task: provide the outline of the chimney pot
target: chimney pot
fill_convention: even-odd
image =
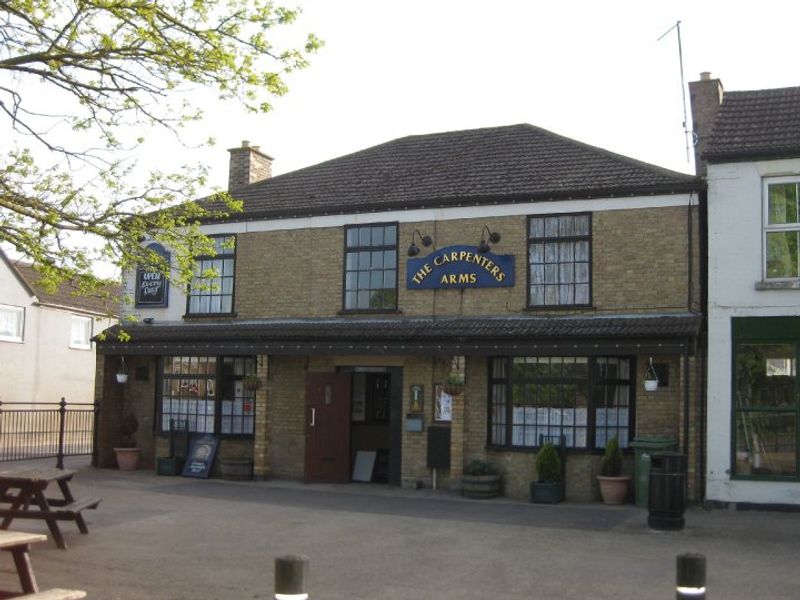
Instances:
[[[706,71],[700,73],[700,80],[703,81],[707,81],[711,80],[711,72]]]
[[[242,148],[246,148],[250,147],[250,143],[249,140],[242,140],[241,145]]]

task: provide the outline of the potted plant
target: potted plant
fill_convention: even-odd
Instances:
[[[443,385],[445,392],[450,395],[457,395],[462,393],[464,385],[464,381],[460,374],[454,373],[450,373],[446,378]]]
[[[139,424],[137,419],[134,414],[129,414],[122,419],[120,426],[120,445],[114,448],[116,453],[117,463],[120,470],[134,470],[138,467],[139,454],[140,450],[137,446],[135,438],[135,434],[138,430]]]
[[[484,460],[478,459],[472,459],[465,468],[462,478],[462,495],[468,498],[492,498],[500,495],[501,485],[501,475],[494,465]]]
[[[604,504],[616,505],[625,503],[628,496],[629,485],[631,477],[627,475],[622,475],[622,454],[617,437],[615,436],[606,443],[603,457],[601,463],[601,474],[597,476],[598,484]]]
[[[126,383],[128,379],[128,375],[127,368],[125,362],[124,355],[121,359],[119,369],[115,375],[118,383],[122,384]]]
[[[548,442],[541,446],[536,456],[535,464],[538,480],[530,483],[530,497],[532,503],[548,503],[555,504],[563,500],[562,461],[555,446]]]
[[[245,376],[243,380],[245,389],[251,391],[255,391],[260,387],[261,381],[257,374],[253,373]]]

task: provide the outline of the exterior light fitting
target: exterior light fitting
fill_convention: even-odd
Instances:
[[[497,232],[493,232],[487,227],[489,226],[484,225],[481,235],[481,240],[478,246],[479,253],[484,253],[489,252],[491,248],[490,243],[494,244],[498,243],[501,239],[501,235]],[[486,234],[488,234],[488,242],[486,238]]]
[[[412,240],[407,252],[410,257],[416,256],[420,251],[420,250],[415,243],[415,235],[418,236],[421,243],[424,247],[429,247],[433,243],[432,238],[428,235],[422,235],[418,229],[412,230]]]

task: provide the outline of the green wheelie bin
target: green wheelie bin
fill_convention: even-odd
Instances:
[[[654,436],[647,437],[643,436],[637,437],[629,444],[635,450],[635,489],[636,505],[643,508],[648,508],[649,490],[650,470],[651,458],[652,454],[676,450],[677,446],[677,441],[675,438]]]

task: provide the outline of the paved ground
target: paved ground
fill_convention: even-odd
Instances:
[[[62,552],[50,541],[33,548],[33,563],[41,587],[85,588],[92,599],[272,599],[274,557],[292,552],[310,556],[310,599],[409,599],[570,598],[581,599],[674,598],[675,556],[683,552],[699,552],[707,555],[709,599],[800,598],[800,514],[690,510],[682,533],[654,533],[646,527],[646,511],[632,506],[574,505],[542,506],[504,500],[468,501],[446,492],[400,490],[367,484],[309,486],[291,482],[229,482],[157,476],[148,472],[123,473],[113,470],[96,470],[81,465],[73,484],[76,495],[102,495],[100,509],[85,512],[91,533],[83,537],[71,522],[62,525],[69,548]],[[10,557],[0,555],[0,589],[17,585]],[[13,529],[47,532],[43,523],[15,520]]]

